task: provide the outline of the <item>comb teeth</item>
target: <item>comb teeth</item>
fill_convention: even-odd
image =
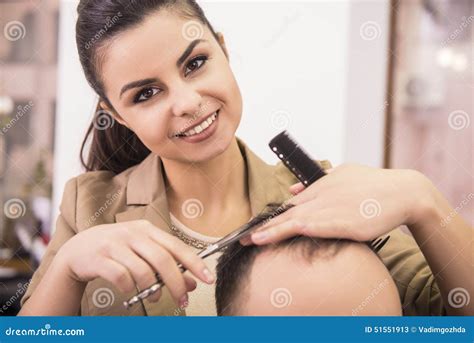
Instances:
[[[322,168],[308,155],[290,135],[286,130],[276,136],[270,141],[269,145],[272,150],[289,170],[302,182],[305,187],[307,187],[318,179],[326,174]]]

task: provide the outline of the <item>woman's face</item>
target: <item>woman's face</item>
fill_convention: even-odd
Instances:
[[[117,121],[133,130],[145,145],[163,158],[187,162],[198,162],[207,160],[222,153],[229,145],[239,124],[242,112],[242,100],[239,88],[229,65],[222,36],[219,36],[221,42],[217,42],[208,27],[195,20],[189,20],[165,10],[163,10],[149,16],[138,26],[118,35],[106,48],[101,67],[101,74],[107,96],[115,110],[114,116]],[[217,116],[212,115],[217,111]]]

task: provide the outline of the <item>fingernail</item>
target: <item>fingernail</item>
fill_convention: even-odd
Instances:
[[[188,296],[186,293],[179,301],[179,306],[182,308],[186,308],[188,305]]]
[[[203,272],[204,276],[205,276],[206,280],[208,283],[212,283],[214,281],[214,277],[210,271],[206,268],[205,268]]]
[[[257,232],[252,235],[252,239],[256,241],[262,241],[266,239],[269,235],[267,231],[260,231],[262,232]]]

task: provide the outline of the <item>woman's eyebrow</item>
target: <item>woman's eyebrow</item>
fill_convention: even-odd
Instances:
[[[123,93],[131,89],[144,86],[150,84],[160,81],[156,78],[146,78],[148,79],[144,79],[131,82],[122,87],[119,98],[121,98]]]
[[[160,81],[156,78],[146,78],[148,79],[144,79],[131,82],[127,84],[122,87],[120,92],[119,99],[120,99],[125,92],[131,89],[143,86],[154,83]],[[202,39],[196,39],[191,42],[180,57],[178,59],[176,63],[177,67],[179,68],[184,62],[192,52],[193,50],[199,43],[207,41],[208,40]]]
[[[176,66],[179,68],[181,65],[187,58],[192,52],[195,46],[197,46],[199,43],[207,41],[208,40],[200,39],[196,39],[191,42],[183,53],[179,58],[177,61]]]

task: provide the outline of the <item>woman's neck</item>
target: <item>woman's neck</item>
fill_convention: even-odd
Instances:
[[[222,221],[226,217],[235,219],[237,213],[247,221],[250,209],[245,162],[235,138],[225,151],[211,160],[201,163],[184,163],[172,160],[163,160],[163,165],[165,170],[168,202],[170,210],[175,216],[198,231],[200,226],[205,226],[216,221]],[[206,232],[213,236],[224,233]],[[234,227],[236,223],[231,220],[232,224],[228,227]],[[226,227],[221,222],[220,227]],[[226,231],[224,228],[218,231]]]

